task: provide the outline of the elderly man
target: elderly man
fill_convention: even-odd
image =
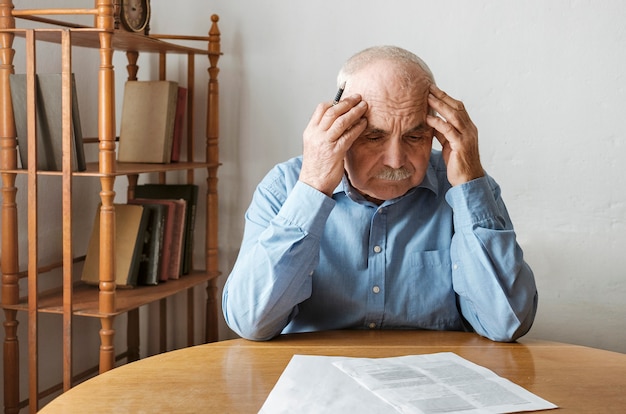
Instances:
[[[349,59],[339,73],[338,84],[346,86],[341,101],[320,103],[303,134],[303,155],[276,166],[258,185],[246,215],[246,225],[240,254],[223,291],[223,309],[226,322],[238,334],[251,340],[267,340],[282,333],[340,329],[401,329],[472,330],[495,341],[511,341],[525,334],[533,323],[537,305],[537,293],[533,273],[525,261],[496,182],[484,172],[479,157],[477,130],[461,102],[450,97],[436,86],[430,69],[414,54],[398,47],[387,46],[368,48]],[[441,143],[442,151],[431,149],[434,137]]]

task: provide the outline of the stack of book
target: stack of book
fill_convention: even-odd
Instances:
[[[126,204],[115,204],[116,221],[115,226],[115,282],[118,287],[133,287],[137,285],[156,285],[171,279],[176,279],[192,270],[193,234],[198,191],[198,186],[189,184],[145,184],[136,187],[135,197]],[[99,284],[100,220],[100,209],[97,211],[81,278],[86,283]]]

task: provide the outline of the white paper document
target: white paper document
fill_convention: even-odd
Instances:
[[[396,412],[409,414],[452,413],[472,414],[483,413],[506,413],[557,408],[554,404],[544,400],[489,370],[464,359],[453,353],[438,353],[433,354],[385,358],[353,358],[294,355],[261,409],[260,413],[361,413],[383,413]]]

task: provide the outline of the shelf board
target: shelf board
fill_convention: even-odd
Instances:
[[[220,164],[202,162],[179,162],[163,164],[156,163],[152,164],[148,163],[137,163],[115,162],[114,167],[115,172],[106,174],[99,172],[99,165],[96,161],[92,163],[87,163],[87,170],[80,172],[75,172],[74,175],[81,176],[100,176],[115,175],[119,176],[124,175],[157,172],[177,171],[216,167]],[[60,172],[55,173],[60,174]]]
[[[97,286],[88,285],[81,282],[76,283],[73,287],[73,314],[79,316],[95,317],[116,316],[150,303],[166,298],[177,293],[207,282],[219,276],[219,272],[211,274],[201,271],[195,271],[178,279],[166,281],[155,286],[139,286],[132,288],[116,288],[116,312],[109,314],[103,314],[99,312],[98,302],[99,290]],[[63,314],[63,304],[62,289],[59,288],[40,294],[38,300],[39,312],[46,313]],[[24,311],[28,311],[28,303],[26,299],[22,299],[17,305],[3,305],[3,308]]]
[[[61,44],[61,33],[65,31],[70,31],[72,45],[77,46],[96,49],[100,49],[100,39],[99,34],[109,32],[113,34],[111,47],[115,50],[125,51],[184,54],[207,55],[211,54],[207,49],[203,49],[191,47],[159,39],[158,36],[153,37],[125,31],[120,29],[116,29],[109,31],[102,29],[83,27],[78,28],[56,28],[34,29],[23,29],[19,28],[11,29],[2,29],[1,32],[12,32],[19,37],[25,37],[26,30],[34,30],[36,39],[42,41]],[[200,40],[208,42],[208,38],[198,37],[186,37],[192,40]],[[168,37],[164,35],[160,37],[176,39],[176,36]],[[184,39],[181,35],[179,38]]]
[[[98,162],[89,162],[85,171],[76,171],[71,174],[75,176],[89,176],[93,177],[116,176],[120,176],[136,174],[165,172],[172,171],[180,171],[207,168],[214,168],[219,167],[222,163],[192,162],[158,163],[151,164],[149,163],[129,163],[115,162],[114,167],[114,172],[108,173],[103,173],[99,172],[99,166]],[[28,169],[2,170],[0,168],[0,173],[28,174]],[[62,171],[45,171],[41,170],[36,172],[41,175],[62,175]]]

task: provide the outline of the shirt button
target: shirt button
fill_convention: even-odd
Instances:
[[[372,329],[376,328],[376,324],[372,322],[372,323],[369,324],[369,328]]]
[[[452,270],[457,270],[459,266],[457,265],[459,264],[454,263],[452,267],[454,269]]]
[[[375,253],[379,253],[383,250],[382,249],[380,246],[376,245],[377,246],[374,246],[373,250]]]
[[[374,292],[372,293],[378,294],[380,291],[381,290],[379,286],[374,286],[372,290]]]

